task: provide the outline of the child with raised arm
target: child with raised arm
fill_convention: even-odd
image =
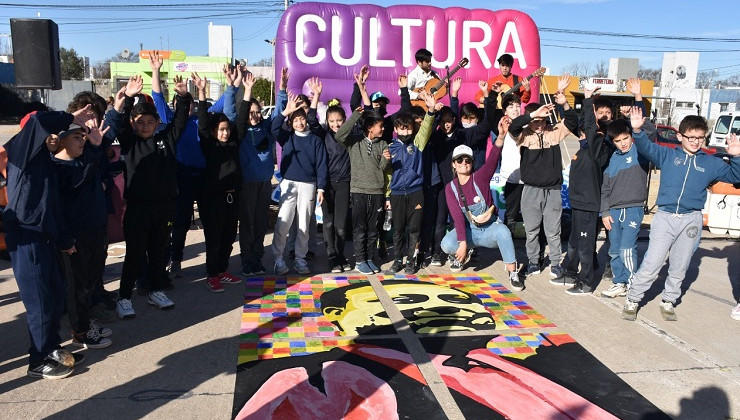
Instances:
[[[239,149],[240,163],[242,174],[242,191],[249,191],[249,194],[242,194],[239,209],[239,239],[242,274],[246,276],[265,274],[265,268],[262,261],[264,254],[264,242],[268,227],[269,208],[272,190],[271,182],[274,172],[275,152],[275,139],[272,133],[272,120],[283,111],[287,98],[286,88],[289,77],[288,68],[282,68],[275,108],[271,116],[267,118],[262,117],[262,108],[258,100],[252,98],[252,89],[256,79],[249,73],[243,73],[244,97],[238,108],[237,121],[237,131],[244,133]]]
[[[164,285],[165,250],[174,213],[174,201],[177,195],[176,164],[176,145],[187,124],[192,98],[188,92],[186,82],[179,76],[174,79],[175,90],[178,95],[174,120],[163,129],[157,132],[159,116],[154,106],[145,102],[133,105],[134,96],[142,91],[142,78],[134,75],[129,81],[124,91],[125,99],[122,124],[117,135],[126,167],[124,195],[127,205],[123,223],[123,227],[127,250],[122,270],[117,311],[120,318],[129,318],[135,316],[131,298],[134,285],[144,258],[148,258],[148,278],[150,285],[147,302],[161,309],[174,308],[174,303],[163,293]]]
[[[3,227],[14,276],[26,311],[26,321],[30,340],[28,368],[28,376],[50,379],[64,378],[72,373],[77,358],[59,346],[62,341],[59,335],[60,322],[65,304],[65,284],[60,272],[57,257],[59,250],[71,255],[76,252],[74,239],[66,227],[59,200],[59,183],[50,152],[56,150],[59,136],[68,130],[73,123],[83,128],[87,121],[95,117],[89,104],[73,114],[62,112],[39,112],[28,117],[21,131],[4,145],[8,157],[7,174],[8,203],[3,212]]]
[[[295,264],[294,268],[298,274],[309,274],[310,270],[305,258],[308,251],[308,229],[310,220],[314,215],[315,202],[317,198],[320,205],[323,201],[323,194],[327,181],[326,151],[323,140],[310,131],[306,119],[306,112],[300,106],[297,99],[294,95],[289,100],[285,110],[274,119],[272,125],[273,135],[284,150],[280,168],[283,179],[280,184],[281,195],[279,212],[274,231],[272,249],[275,260],[274,270],[276,274],[282,275],[290,271],[283,258],[287,236],[296,214],[298,215],[298,228],[296,241]],[[288,131],[282,127],[287,118]]]
[[[374,110],[364,111],[358,106],[346,123],[342,125],[335,135],[336,140],[348,150],[351,166],[350,192],[352,204],[353,241],[356,269],[363,274],[380,273],[379,269],[372,259],[372,252],[377,240],[377,227],[378,217],[384,206],[385,184],[385,173],[390,170],[390,155],[386,141],[382,140],[385,128],[383,116]],[[355,74],[355,80],[365,106],[369,106],[371,102],[361,75]],[[360,131],[353,130],[359,123]]]
[[[406,262],[404,273],[413,274],[416,270],[416,265],[414,259],[418,244],[424,200],[422,187],[423,181],[423,161],[422,154],[430,138],[436,112],[442,105],[436,106],[434,97],[424,92],[418,96],[424,100],[429,110],[417,132],[413,116],[409,113],[400,113],[395,116],[394,123],[395,137],[389,147],[391,158],[392,176],[389,187],[390,192],[389,200],[391,209],[394,213],[392,220],[395,261],[385,273],[392,275],[404,268],[402,249],[406,246]]]
[[[351,168],[349,153],[335,138],[337,132],[345,122],[346,116],[344,109],[339,105],[330,105],[326,112],[327,129],[322,128],[317,117],[317,108],[323,88],[321,81],[317,78],[312,78],[308,84],[313,93],[313,96],[307,117],[309,126],[312,132],[324,140],[324,144],[327,152],[327,167],[328,179],[324,194],[324,200],[322,204],[323,234],[326,245],[330,268],[333,273],[340,273],[351,269],[344,254],[346,229],[346,221],[350,203],[350,190]]]
[[[544,224],[545,235],[549,249],[551,278],[560,278],[564,274],[559,262],[562,256],[560,240],[562,204],[561,192],[563,167],[560,144],[568,135],[577,130],[578,116],[565,99],[565,95],[558,95],[557,100],[564,110],[563,120],[554,126],[547,125],[546,118],[556,108],[554,104],[541,106],[536,103],[530,103],[525,108],[525,113],[512,121],[508,131],[520,146],[521,159],[520,172],[524,186],[522,190],[521,203],[522,215],[526,229],[526,250],[529,262],[527,268],[527,276],[539,274],[541,269],[539,261],[540,249],[539,238],[540,227]],[[559,88],[569,80],[559,80]]]
[[[207,102],[205,92],[208,80],[199,77],[197,73],[192,73],[192,79],[198,91],[199,100],[197,108],[200,147],[206,162],[202,205],[199,209],[204,228],[206,251],[207,288],[212,292],[223,292],[222,283],[233,284],[241,284],[241,279],[228,272],[229,260],[237,231],[239,198],[241,185],[241,170],[239,164],[239,141],[241,133],[237,133],[228,117],[223,113],[209,113],[207,108],[211,105]],[[233,108],[233,101],[229,104]]]
[[[631,116],[632,131],[637,151],[661,169],[661,181],[657,199],[658,211],[652,220],[649,245],[640,267],[634,276],[622,314],[623,319],[636,320],[638,307],[646,292],[657,278],[668,256],[669,266],[659,311],[664,320],[677,321],[674,305],[681,294],[681,284],[694,253],[699,244],[703,223],[702,209],[706,200],[706,187],[716,181],[735,183],[740,182],[740,140],[735,136],[728,136],[727,151],[732,157],[730,165],[701,151],[708,129],[706,121],[700,116],[687,116],[680,122],[678,135],[682,147],[673,149],[650,142],[642,128],[644,120],[641,109],[634,107]]]

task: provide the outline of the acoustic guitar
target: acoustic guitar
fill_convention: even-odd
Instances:
[[[438,101],[447,94],[447,86],[450,79],[454,74],[469,63],[468,58],[462,58],[454,68],[450,69],[444,79],[440,79],[437,75],[426,83],[425,86],[414,90],[416,92],[426,91],[428,93],[434,96],[435,100]],[[425,102],[420,99],[411,100],[412,106],[420,106],[426,110],[427,110]]]
[[[545,67],[541,67],[528,76],[521,80],[516,84],[514,86],[510,86],[506,84],[500,84],[501,89],[500,93],[497,99],[497,107],[500,108],[502,107],[502,100],[507,94],[514,93],[518,92],[524,80],[530,81],[529,80],[534,77],[541,77],[545,73],[546,69]]]

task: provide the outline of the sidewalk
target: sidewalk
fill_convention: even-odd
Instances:
[[[145,297],[134,296],[136,318],[107,325],[114,329],[113,346],[99,350],[86,350],[87,359],[70,378],[57,381],[36,380],[26,376],[26,347],[28,343],[23,307],[8,262],[0,260],[0,333],[6,342],[0,351],[0,406],[5,418],[41,419],[100,418],[132,419],[153,418],[227,419],[231,416],[237,363],[238,338],[243,303],[241,286],[226,286],[226,293],[214,294],[206,290],[203,269],[205,257],[202,230],[190,230],[188,237],[182,279],[175,279],[176,288],[167,294],[178,304],[172,311],[160,311],[146,304]],[[735,304],[728,274],[732,274],[736,298],[740,297],[740,243],[720,238],[704,238],[683,283],[686,292],[677,308],[679,322],[669,323],[662,320],[658,311],[659,298],[652,298],[640,312],[637,323],[623,321],[619,314],[623,300],[604,299],[595,294],[589,297],[573,297],[565,294],[563,288],[551,285],[547,271],[528,281],[526,290],[517,293],[527,302],[558,326],[558,330],[567,333],[648,400],[673,418],[740,418],[740,364],[736,351],[740,347],[739,322],[731,319],[728,314]],[[498,252],[481,252],[482,267],[468,266],[466,272],[489,275],[502,280],[503,267]],[[122,258],[109,258],[106,271],[107,290],[117,290]],[[315,272],[329,271],[323,251],[312,264]],[[235,254],[231,261],[231,272],[239,273],[239,259]],[[447,273],[446,267],[425,269],[427,273]],[[648,294],[656,297],[662,284],[657,284]],[[641,240],[639,253],[644,253],[647,242]],[[601,249],[599,258],[604,261],[606,249]],[[523,242],[517,241],[517,249],[522,252]],[[602,281],[599,291],[610,285]]]

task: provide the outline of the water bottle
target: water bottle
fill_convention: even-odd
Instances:
[[[383,230],[388,231],[392,230],[391,229],[392,223],[391,224],[392,218],[392,210],[387,208],[383,226]]]

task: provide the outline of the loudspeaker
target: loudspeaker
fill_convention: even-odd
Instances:
[[[11,32],[14,58],[16,86],[22,88],[44,88],[58,90],[62,88],[58,28],[57,24],[51,20],[45,19],[10,19]]]

